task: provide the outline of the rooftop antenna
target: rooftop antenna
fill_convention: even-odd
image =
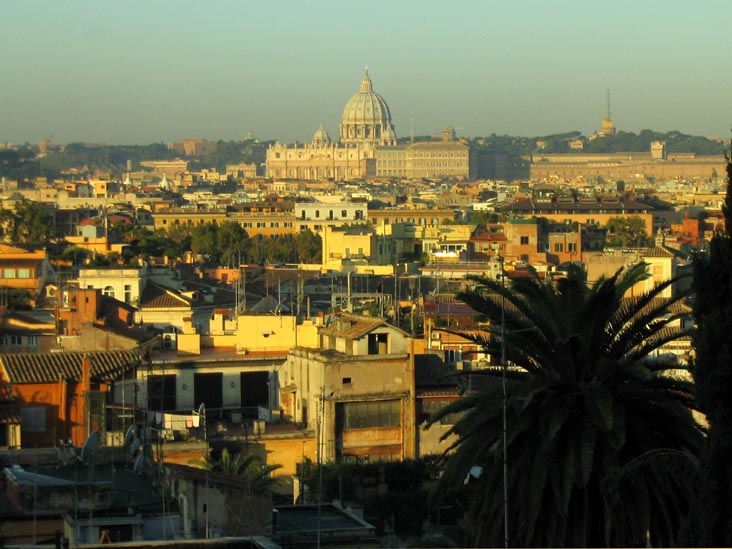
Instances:
[[[414,144],[414,120],[412,117],[410,120],[410,143]]]
[[[606,117],[609,121],[611,118],[610,95],[610,89],[607,89],[606,94],[606,101],[607,105],[606,110]]]

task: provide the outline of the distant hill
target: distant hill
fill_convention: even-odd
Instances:
[[[50,154],[40,159],[40,164],[45,174],[54,174],[76,167],[87,166],[91,169],[102,168],[110,169],[115,173],[125,172],[128,159],[131,163],[133,171],[139,169],[140,161],[173,159],[181,155],[167,148],[165,143],[155,143],[147,145],[107,145],[76,143],[71,143],[63,147],[63,151]],[[265,161],[266,143],[255,142],[253,139],[243,141],[218,141],[216,152],[204,157],[191,156],[187,157],[193,170],[214,167],[223,172],[227,164],[252,163],[259,165]]]
[[[720,155],[724,153],[726,145],[722,140],[711,139],[701,136],[694,136],[675,131],[663,133],[645,129],[638,133],[618,131],[616,135],[597,138],[591,141],[585,140],[584,150],[578,151],[570,149],[569,142],[583,137],[580,131],[533,137],[517,137],[493,134],[486,137],[476,137],[471,140],[472,145],[480,151],[500,151],[515,155],[526,155],[540,152],[557,154],[574,152],[595,153],[628,152],[649,152],[651,141],[664,141],[668,153],[680,152],[696,153],[698,155]],[[540,141],[543,146],[539,148]]]

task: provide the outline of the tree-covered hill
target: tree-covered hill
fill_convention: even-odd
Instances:
[[[163,160],[172,159],[181,156],[173,150],[169,150],[165,143],[154,143],[147,145],[116,145],[71,143],[63,147],[62,151],[50,154],[40,159],[39,163],[45,174],[53,175],[74,168],[85,166],[91,169],[102,168],[118,173],[125,172],[129,160],[134,171],[140,168],[140,162],[148,160]],[[246,141],[218,141],[216,153],[205,156],[195,156],[185,157],[190,161],[191,169],[214,168],[224,172],[226,164],[251,163],[261,164],[265,161],[266,144],[248,140]]]
[[[519,137],[493,134],[489,136],[472,138],[471,143],[477,150],[523,155],[538,153],[565,153],[574,152],[583,153],[648,152],[652,141],[665,141],[667,152],[672,153],[690,152],[699,155],[721,155],[724,151],[724,145],[722,141],[700,136],[694,136],[675,131],[665,133],[644,129],[638,133],[619,131],[613,136],[602,137],[586,142],[583,151],[571,151],[570,142],[581,137],[581,133],[577,131],[534,137]]]

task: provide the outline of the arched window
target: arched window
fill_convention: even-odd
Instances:
[[[113,298],[115,297],[115,291],[113,287],[112,286],[108,286],[103,289],[103,295]]]

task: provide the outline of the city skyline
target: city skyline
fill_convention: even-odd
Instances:
[[[0,73],[5,75],[0,106],[0,142],[74,141],[139,144],[188,138],[241,139],[250,132],[259,139],[309,140],[321,123],[335,137],[345,103],[357,90],[367,64],[376,90],[390,105],[398,137],[437,133],[443,126],[456,126],[463,137],[496,134],[535,136],[578,130],[587,136],[598,129],[606,111],[606,90],[612,90],[612,118],[619,130],[676,130],[697,135],[727,137],[730,125],[726,100],[732,87],[732,77],[723,70],[732,12],[723,1],[618,3],[602,7],[577,1],[496,3],[463,0],[446,5],[439,2],[376,2],[347,8],[334,0],[302,4],[218,2],[212,5],[174,2],[101,4],[85,1],[20,3],[6,4],[0,27]]]

